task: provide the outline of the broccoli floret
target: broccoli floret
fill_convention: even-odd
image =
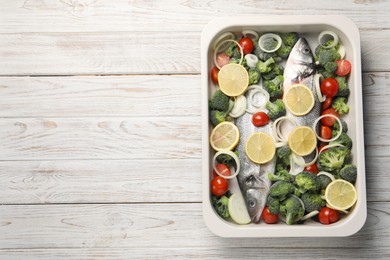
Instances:
[[[280,203],[279,199],[273,197],[269,195],[268,195],[267,199],[266,204],[267,205],[270,212],[270,213],[275,214],[279,214]]]
[[[332,133],[332,137],[334,137],[338,134],[340,130],[339,124],[336,120],[333,126]],[[348,131],[348,126],[346,122],[342,119],[340,117],[340,119],[342,126],[342,132],[345,133]]]
[[[280,64],[275,64],[275,65],[272,70],[268,73],[265,73],[261,74],[264,80],[271,80],[275,78],[276,76],[281,75],[283,76],[284,70],[283,66]]]
[[[285,115],[286,114],[286,110],[283,101],[280,99],[278,99],[274,102],[267,102],[266,107],[268,110],[268,114],[269,118],[273,121],[280,117]]]
[[[256,68],[251,68],[248,70],[249,80],[249,85],[252,85],[258,83],[260,78],[260,71]]]
[[[286,219],[286,224],[290,225],[295,223],[301,219],[303,217],[305,210],[299,198],[295,196],[290,196],[290,197],[282,202],[280,208],[280,215]]]
[[[213,110],[217,110],[225,112],[229,109],[229,100],[231,99],[220,90],[217,90],[214,94],[209,104],[210,108]]]
[[[238,49],[236,44],[234,43],[230,44],[224,51],[224,53],[228,55],[230,57],[232,57],[235,51],[235,50],[238,51],[237,49]]]
[[[276,163],[275,172],[283,171],[281,170],[287,170],[287,168],[283,163],[279,162]]]
[[[348,136],[349,135],[343,132],[337,139],[329,143],[330,144],[334,144],[336,143],[344,145],[346,148],[351,149],[352,147],[352,143],[353,145],[352,139]]]
[[[227,165],[229,168],[233,166],[234,167],[235,165],[236,167],[234,158],[227,154],[221,154],[219,155],[218,155],[216,159],[218,163]],[[233,152],[238,156],[239,155],[238,151]]]
[[[276,154],[279,162],[280,161],[284,166],[289,166],[290,164],[290,160],[291,150],[289,146],[287,145],[277,148]]]
[[[345,180],[353,184],[355,184],[357,177],[357,169],[356,165],[351,164],[347,164],[340,170],[339,175],[340,178]]]
[[[326,188],[331,181],[332,183],[332,179],[329,177],[325,175],[319,175],[317,176],[321,184],[321,188],[322,190]]]
[[[282,42],[281,46],[276,52],[278,56],[284,59],[287,59],[292,49],[292,47],[288,46],[283,43]]]
[[[347,84],[346,77],[338,76],[335,77],[335,78],[338,82],[339,86],[338,93],[337,92],[336,96],[341,97],[348,97],[350,93],[350,91]]]
[[[318,162],[319,164],[319,168],[324,171],[331,172],[342,167],[344,163],[349,157],[351,153],[351,150],[346,147],[332,147],[325,151],[320,154]]]
[[[324,67],[324,68],[327,72],[334,73],[336,72],[337,68],[338,67],[336,62],[329,62],[325,64]]]
[[[240,63],[241,57],[232,57],[229,61],[229,63],[241,64]],[[247,60],[244,58],[243,57],[241,65],[247,70],[249,69],[249,66],[247,64]]]
[[[225,119],[226,113],[216,110],[212,110],[210,113],[210,120],[213,126],[215,126],[219,124],[220,123],[225,122]]]
[[[293,180],[293,176],[286,170],[282,170],[276,173],[277,174],[268,173],[268,179],[273,182],[280,181],[292,182]]]
[[[222,195],[224,196],[218,197],[213,195],[212,198],[213,205],[218,215],[225,219],[229,218],[230,216],[228,209],[228,204],[229,200],[228,196]]]
[[[333,78],[335,77],[335,73],[330,72],[321,67],[319,68],[318,68],[317,72],[321,74],[324,78]]]
[[[344,97],[337,97],[333,99],[332,106],[335,110],[337,112],[341,115],[343,115],[349,112],[349,107],[347,103],[347,99]]]
[[[295,176],[295,182],[299,190],[303,193],[307,191],[317,192],[319,191],[321,187],[321,183],[318,178],[317,175],[311,172],[304,171],[299,173]]]
[[[298,40],[299,39],[299,35],[295,32],[291,32],[287,33],[283,33],[280,35],[282,39],[282,43],[287,46],[289,47],[293,47]]]
[[[264,52],[259,46],[257,43],[255,43],[253,52],[259,59],[260,60],[265,61],[269,59],[270,58],[277,58],[277,54],[275,52],[271,53]]]
[[[275,198],[277,198],[281,201],[285,199],[288,195],[294,193],[295,189],[294,184],[284,181],[278,181],[271,185],[269,192],[269,195]]]
[[[320,65],[323,66],[330,62],[334,62],[339,59],[340,59],[340,55],[335,48],[331,48],[329,49],[322,49],[322,51],[318,54],[317,58]]]
[[[283,90],[283,81],[284,79],[282,75],[277,75],[273,80],[269,80],[265,81],[263,85],[264,89],[268,92],[271,98],[278,98],[282,96]]]
[[[307,212],[311,212],[316,210],[319,211],[323,208],[326,204],[325,200],[322,199],[320,194],[315,193],[311,193],[307,192],[307,193],[302,194],[301,199],[303,202],[305,207],[305,211]]]
[[[271,57],[265,61],[259,60],[256,66],[262,74],[263,73],[267,73],[271,71],[275,65],[275,60]]]

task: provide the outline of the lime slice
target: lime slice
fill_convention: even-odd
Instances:
[[[230,215],[233,220],[238,224],[247,224],[251,222],[251,219],[247,210],[245,202],[243,197],[241,193],[235,193],[229,198],[228,209]]]

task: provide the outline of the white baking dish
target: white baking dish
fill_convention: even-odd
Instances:
[[[342,16],[262,16],[250,17],[243,17],[218,18],[208,24],[203,31],[201,45],[202,103],[202,148],[203,212],[204,220],[209,229],[217,235],[224,237],[314,237],[337,236],[349,236],[359,231],[365,222],[367,213],[366,198],[363,123],[362,94],[360,39],[359,30],[354,23]],[[352,211],[345,217],[330,225],[324,225],[315,222],[311,222],[303,224],[289,225],[282,223],[272,225],[263,223],[244,225],[238,225],[224,220],[217,215],[212,206],[210,189],[211,173],[211,159],[214,153],[209,144],[210,128],[208,114],[208,101],[212,92],[213,84],[211,83],[210,72],[213,66],[213,52],[211,45],[218,35],[224,32],[240,32],[244,30],[255,30],[260,34],[266,32],[297,32],[306,38],[314,52],[318,33],[325,30],[330,30],[337,33],[347,52],[346,58],[352,63],[352,71],[348,81],[351,92],[349,99],[350,113],[344,117],[349,127],[348,134],[353,139],[352,159],[358,168],[356,187],[358,194],[358,200]]]

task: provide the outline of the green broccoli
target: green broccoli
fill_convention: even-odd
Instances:
[[[283,163],[279,162],[277,162],[275,168],[275,172],[278,172],[283,170],[287,170],[287,168]]]
[[[269,195],[275,198],[277,198],[281,201],[283,200],[289,195],[295,192],[295,187],[292,183],[284,181],[278,181],[271,185],[269,192]]]
[[[262,74],[263,73],[267,73],[271,71],[275,65],[275,60],[271,57],[265,61],[259,60],[256,66]]]
[[[290,32],[288,33],[283,33],[280,35],[282,39],[282,43],[287,46],[292,48],[299,39],[299,35],[295,32]]]
[[[229,96],[225,95],[221,90],[217,90],[214,94],[209,104],[210,108],[213,110],[217,110],[225,112],[229,109],[229,100],[230,100]]]
[[[229,61],[229,63],[233,63],[238,64],[240,63],[241,57],[232,57]],[[247,60],[244,58],[243,57],[241,65],[247,70],[249,69],[248,65],[247,64]]]
[[[337,68],[338,67],[336,62],[329,62],[325,64],[324,67],[324,68],[327,72],[334,73],[336,72]]]
[[[285,218],[286,222],[286,224],[291,225],[299,221],[303,216],[305,212],[305,210],[302,202],[298,197],[294,196],[291,196],[285,200],[281,203],[280,210],[280,215]]]
[[[212,198],[212,202],[215,209],[218,215],[225,219],[229,218],[230,216],[228,209],[228,207],[229,197],[225,195],[218,197],[213,195]]]
[[[283,81],[284,79],[282,75],[278,75],[272,80],[268,80],[263,83],[263,85],[264,89],[268,92],[271,98],[278,98],[282,96],[283,92]]]
[[[338,76],[335,77],[335,78],[338,82],[339,86],[338,93],[337,92],[336,96],[341,97],[348,97],[350,93],[350,91],[347,84],[346,77]]]
[[[343,145],[347,148],[350,149],[352,148],[352,143],[353,145],[352,139],[348,136],[349,135],[343,132],[337,139],[329,143],[330,144],[335,144],[337,143]]]
[[[318,178],[321,184],[321,189],[323,190],[327,187],[330,182],[332,182],[332,179],[326,175],[322,174],[321,175],[317,175]]]
[[[221,111],[216,110],[212,110],[211,112],[210,110],[210,120],[213,126],[215,126],[219,124],[220,123],[225,122],[226,113]]]
[[[293,180],[293,176],[286,170],[281,170],[281,171],[274,173],[276,174],[268,173],[268,179],[273,182],[280,181],[292,182]]]
[[[278,99],[274,102],[267,102],[266,107],[268,110],[268,115],[270,119],[271,120],[273,121],[280,117],[285,115],[286,114],[286,110],[283,101],[280,99]]]
[[[277,148],[276,153],[278,160],[279,161],[285,166],[289,166],[290,164],[290,160],[291,150],[289,146],[287,145]]]
[[[276,52],[278,56],[284,59],[287,59],[292,49],[292,47],[288,46],[287,46],[283,43],[282,42],[281,46]]]
[[[332,133],[332,137],[334,137],[338,134],[340,130],[339,124],[336,120],[333,126]],[[345,133],[348,131],[348,126],[346,122],[344,121],[346,120],[344,120],[340,118],[340,119],[342,126],[342,132]]]
[[[271,71],[270,72],[261,74],[264,80],[271,80],[275,78],[276,76],[281,75],[283,76],[284,70],[283,66],[280,64],[275,64],[275,65]]]
[[[332,147],[325,151],[321,153],[320,152],[319,161],[318,159],[320,169],[329,172],[331,172],[342,167],[344,163],[349,157],[351,153],[351,150],[346,147]]]
[[[322,49],[318,55],[317,58],[318,61],[321,66],[325,66],[328,62],[334,62],[339,59],[340,59],[340,55],[336,49],[334,48],[331,48],[327,49]]]
[[[333,99],[332,106],[335,110],[337,112],[341,115],[343,115],[349,112],[349,107],[347,103],[347,99],[344,97],[336,97]]]
[[[257,43],[255,43],[253,52],[259,59],[260,60],[265,61],[271,58],[277,59],[278,58],[276,53],[275,52],[271,53],[264,52],[259,46]]]
[[[339,174],[340,178],[345,180],[353,184],[355,184],[357,177],[357,169],[356,165],[351,164],[347,164],[340,170]]]
[[[238,49],[236,44],[235,43],[231,43],[224,51],[224,53],[228,55],[230,57],[232,57],[235,51],[236,51],[240,52],[236,49]]]
[[[324,78],[333,78],[335,77],[335,73],[331,72],[330,72],[326,70],[322,67],[318,68],[317,72],[321,74]]]
[[[270,212],[270,213],[275,214],[279,214],[279,211],[280,203],[279,199],[273,197],[269,195],[267,196],[266,205],[267,205]]]
[[[295,176],[295,182],[298,188],[301,192],[301,193],[305,193],[307,191],[317,192],[319,191],[321,187],[321,183],[316,174],[315,174],[311,172],[304,171],[299,173]]]
[[[307,212],[311,212],[316,210],[319,211],[323,208],[326,204],[325,200],[322,199],[320,194],[307,192],[307,193],[302,194],[301,199],[303,202],[305,207],[305,211]]]
[[[235,163],[236,163],[234,159],[234,158],[227,154],[222,154],[218,155],[216,159],[218,163],[227,165],[229,167],[236,166]],[[239,155],[238,151],[233,152],[238,156]]]
[[[251,68],[248,70],[249,80],[249,85],[252,85],[258,83],[260,78],[260,71],[256,68]]]

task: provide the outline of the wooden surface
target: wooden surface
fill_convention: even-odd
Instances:
[[[359,0],[295,1],[218,1],[52,0],[0,0],[0,259],[217,259],[245,259],[249,258],[282,259],[319,257],[323,259],[390,258],[390,183],[389,178],[390,158],[390,61],[390,38],[389,1]],[[235,15],[303,14],[339,14],[347,16],[357,24],[361,33],[365,124],[368,209],[367,223],[359,233],[347,238],[224,239],[215,236],[204,225],[201,208],[200,46],[201,29],[214,17]]]

